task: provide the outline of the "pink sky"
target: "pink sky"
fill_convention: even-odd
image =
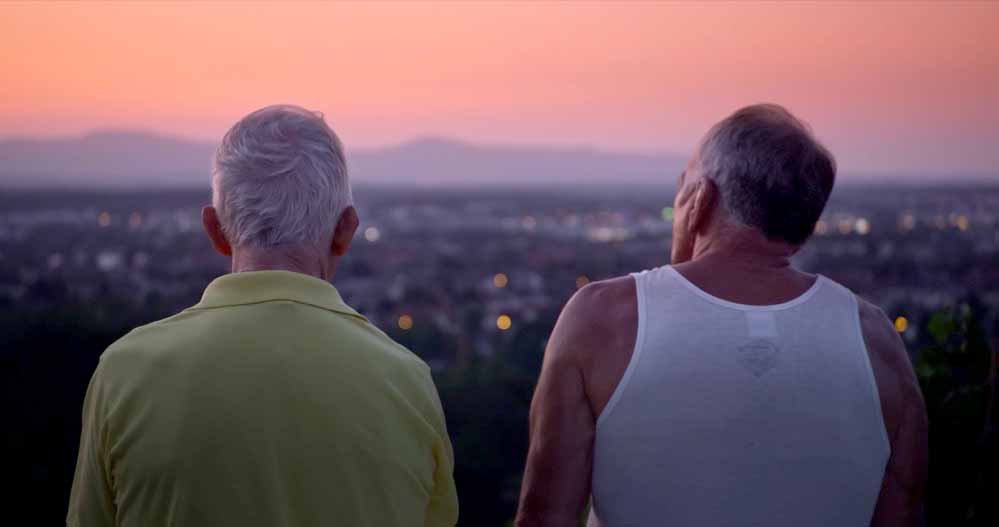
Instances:
[[[442,135],[480,142],[530,144],[585,144],[614,150],[687,152],[708,126],[741,105],[762,101],[780,102],[811,123],[848,171],[999,172],[999,3],[879,4],[650,4],[489,4],[468,2],[436,4],[15,4],[0,5],[0,136],[77,134],[95,128],[139,128],[215,141],[233,121],[254,108],[276,102],[290,102],[321,110],[349,146],[378,146],[425,135]]]

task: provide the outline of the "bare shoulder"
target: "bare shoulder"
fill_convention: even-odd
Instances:
[[[635,280],[628,276],[590,283],[575,293],[563,310],[550,339],[547,353],[552,354],[552,361],[572,364],[579,373],[594,419],[599,416],[624,373],[631,358],[636,339],[638,323],[638,312]]]
[[[564,308],[558,320],[556,333],[561,333],[561,337],[573,340],[572,348],[578,350],[597,347],[612,339],[623,329],[633,325],[637,317],[636,287],[633,279],[629,275],[596,282],[588,284],[575,293]]]
[[[894,373],[912,373],[912,368],[904,344],[891,321],[881,308],[869,302],[858,295],[859,316],[864,339],[870,354],[885,366],[889,367]]]
[[[894,368],[898,368],[909,363],[908,357],[904,346],[891,321],[881,308],[857,295],[861,328],[865,342],[868,348],[868,353],[876,356],[879,361]]]
[[[636,287],[634,279],[629,276],[623,276],[595,282],[588,284],[575,293],[566,306],[565,312],[584,317],[595,323],[606,325],[607,317],[614,318],[630,315],[636,303]]]
[[[878,307],[857,295],[861,328],[878,387],[886,426],[890,437],[894,438],[894,434],[900,424],[904,415],[918,408],[921,412],[924,407],[922,397],[914,371],[902,340],[888,316]]]

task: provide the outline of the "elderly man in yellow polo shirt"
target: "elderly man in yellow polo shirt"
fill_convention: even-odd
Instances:
[[[69,526],[386,526],[453,526],[458,518],[452,452],[439,399],[427,365],[345,304],[329,281],[358,227],[342,146],[321,115],[293,106],[270,106],[247,115],[226,134],[214,158],[212,176],[213,205],[203,208],[203,223],[214,248],[232,259],[232,271],[209,284],[199,304],[163,320],[136,329],[106,349],[92,378],[84,403],[82,436],[67,518]]]

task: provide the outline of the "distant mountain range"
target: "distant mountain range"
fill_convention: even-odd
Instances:
[[[352,180],[359,184],[374,184],[523,185],[635,183],[673,183],[685,164],[681,156],[614,153],[588,148],[556,147],[494,146],[476,145],[445,138],[425,138],[393,146],[373,149],[347,149]],[[0,139],[0,187],[72,187],[131,188],[206,185],[214,144],[134,131],[98,131],[80,137],[53,139]]]

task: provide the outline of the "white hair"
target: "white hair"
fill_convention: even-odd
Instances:
[[[238,121],[225,135],[213,158],[212,169],[213,204],[218,212],[222,229],[231,245],[243,247],[268,247],[291,244],[324,244],[329,242],[340,216],[353,202],[342,143],[324,120],[322,114],[291,105],[274,105],[257,110]]]

